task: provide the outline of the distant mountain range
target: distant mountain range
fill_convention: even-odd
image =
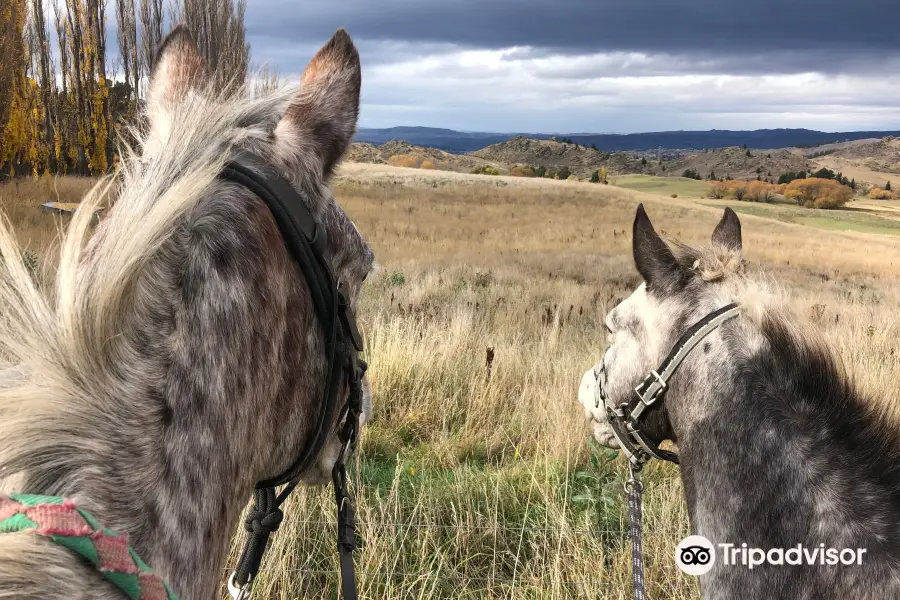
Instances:
[[[354,140],[380,145],[391,140],[402,140],[415,145],[435,148],[456,153],[470,152],[520,136],[536,139],[567,138],[580,145],[595,145],[597,149],[607,152],[624,151],[650,151],[658,149],[701,150],[745,145],[753,149],[773,149],[797,146],[813,146],[830,143],[891,136],[900,136],[900,131],[866,131],[831,133],[802,129],[767,129],[748,131],[713,130],[707,131],[679,131],[625,134],[593,134],[589,133],[559,134],[464,132],[448,129],[425,127],[393,127],[384,129],[360,128]]]

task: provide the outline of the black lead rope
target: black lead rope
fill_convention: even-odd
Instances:
[[[352,552],[356,548],[355,511],[347,486],[345,460],[356,441],[362,404],[362,378],[367,367],[357,354],[363,350],[362,340],[342,289],[336,285],[326,258],[327,238],[325,230],[316,222],[305,198],[264,159],[251,153],[241,152],[236,159],[225,166],[220,176],[253,192],[267,204],[289,252],[299,267],[307,283],[315,312],[323,329],[327,359],[325,401],[315,421],[311,436],[293,464],[282,474],[258,483],[254,495],[254,505],[244,524],[249,535],[235,569],[228,582],[229,592],[235,600],[247,600],[251,583],[257,576],[269,538],[279,527],[283,519],[281,506],[298,484],[300,476],[311,466],[325,445],[338,406],[338,394],[345,380],[348,385],[347,401],[336,421],[345,420],[342,430],[338,434],[343,448],[332,470],[338,521],[338,533],[343,597],[347,600],[356,600],[357,596]],[[276,487],[286,485],[277,496]]]
[[[625,485],[625,489],[628,495],[628,512],[632,543],[632,564],[633,594],[634,600],[646,600],[643,564],[642,535],[642,497],[643,485],[640,479],[641,466],[629,462],[629,478]]]
[[[737,316],[740,310],[737,304],[732,303],[711,312],[683,333],[659,367],[648,375],[635,389],[629,402],[615,408],[609,405],[604,387],[606,383],[604,367],[596,371],[597,385],[595,404],[598,408],[601,401],[605,403],[608,421],[614,436],[629,462],[629,478],[624,486],[627,496],[628,516],[632,542],[632,558],[633,592],[635,600],[646,600],[642,540],[642,509],[641,505],[643,486],[639,476],[642,468],[652,457],[679,464],[678,454],[660,449],[658,443],[641,430],[641,422],[648,409],[664,401],[670,378],[700,341],[727,321]]]
[[[338,528],[338,548],[340,560],[341,584],[343,600],[357,600],[357,595],[353,552],[357,546],[356,531],[356,517],[355,508],[347,489],[347,477],[345,465],[342,461],[334,465],[332,476],[337,510]]]

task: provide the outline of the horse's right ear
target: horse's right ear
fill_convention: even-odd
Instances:
[[[348,33],[343,29],[339,29],[311,60],[303,74],[301,88],[290,104],[276,130],[280,148],[295,155],[287,158],[305,165],[315,164],[323,178],[328,178],[349,146],[355,132],[359,112],[361,85],[361,68],[359,54]]]
[[[656,232],[653,227],[642,204],[637,207],[636,215],[633,226],[633,255],[636,267],[650,289],[670,292],[675,292],[684,280],[684,275],[680,266],[673,253]]]
[[[723,246],[733,251],[740,252],[742,249],[742,242],[741,225],[738,216],[730,207],[726,207],[722,218],[715,229],[712,235],[712,242]]]
[[[158,48],[149,82],[147,97],[147,107],[152,120],[154,112],[170,108],[184,98],[190,89],[200,89],[208,84],[210,77],[205,60],[199,54],[196,43],[185,24],[179,24],[170,31]]]

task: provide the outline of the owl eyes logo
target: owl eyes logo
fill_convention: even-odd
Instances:
[[[715,563],[715,555],[712,544],[706,537],[693,535],[686,538],[679,543],[675,552],[675,558],[677,566],[684,572],[691,575],[697,576],[705,574],[712,568]]]
[[[691,546],[680,550],[680,561],[686,565],[706,565],[711,559],[711,553],[709,549],[701,546]]]

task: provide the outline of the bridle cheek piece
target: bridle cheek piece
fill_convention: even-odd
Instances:
[[[228,590],[234,600],[247,600],[252,582],[257,575],[268,540],[283,520],[282,504],[299,483],[300,478],[315,462],[327,442],[332,422],[343,423],[337,433],[341,448],[331,474],[334,487],[338,521],[338,549],[340,553],[342,591],[344,600],[356,600],[357,596],[352,552],[357,547],[355,511],[348,489],[345,462],[357,441],[362,410],[362,381],[368,365],[359,357],[364,344],[342,284],[336,281],[326,257],[327,233],[311,214],[309,201],[266,160],[250,152],[241,152],[219,173],[222,179],[244,187],[266,203],[277,225],[283,241],[306,281],[316,315],[322,327],[327,359],[324,401],[318,412],[311,436],[289,468],[280,475],[257,483],[254,493],[254,505],[244,524],[249,534],[236,568],[228,580]],[[346,399],[338,412],[339,394],[342,389],[347,389]],[[276,487],[283,485],[282,491],[276,495]]]

